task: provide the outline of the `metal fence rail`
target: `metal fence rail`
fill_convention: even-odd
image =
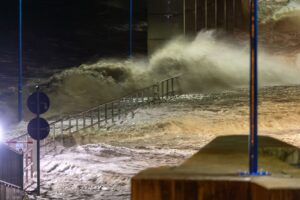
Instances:
[[[148,87],[141,89],[130,94],[89,109],[83,112],[78,113],[62,117],[50,123],[50,133],[48,137],[41,142],[41,154],[42,158],[47,153],[56,149],[58,143],[62,141],[64,137],[85,129],[92,128],[100,128],[118,121],[129,114],[134,118],[134,113],[133,111],[150,103],[154,103],[164,101],[170,99],[180,92],[179,77],[181,76],[176,76],[166,79]],[[24,187],[25,189],[31,186],[34,171],[33,156],[33,149],[34,143],[27,133],[7,142],[12,148],[17,149],[22,143],[22,149],[24,156]]]
[[[109,123],[113,123],[118,121],[124,116],[131,113],[133,118],[134,114],[133,111],[150,103],[154,103],[160,101],[167,100],[171,98],[180,91],[179,83],[178,82],[180,76],[176,76],[171,78],[166,79],[148,87],[138,90],[133,93],[97,106],[83,112],[78,113],[71,115],[63,117],[51,123],[50,124],[50,136],[42,142],[42,147],[44,147],[43,154],[55,149],[56,145],[55,143],[58,138],[63,139],[67,135],[72,134],[85,129],[92,128],[101,128]]]
[[[23,154],[14,150],[11,149],[7,146],[3,144],[0,144],[0,180],[7,183],[23,188]]]
[[[0,200],[18,200],[23,199],[24,195],[25,195],[23,190],[19,187],[2,181],[0,181]]]

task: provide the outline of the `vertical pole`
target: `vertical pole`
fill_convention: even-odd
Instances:
[[[224,0],[224,29],[227,30],[227,0]]]
[[[112,116],[111,115],[112,121],[113,124],[114,120],[114,102],[112,102],[111,105],[111,114]]]
[[[87,127],[86,126],[86,122],[85,113],[83,113],[83,128]]]
[[[167,93],[166,96],[168,100],[169,97],[169,80],[167,80],[167,82],[166,89]]]
[[[129,16],[130,14],[129,21],[129,57],[132,57],[133,47],[133,0],[129,0],[130,2],[130,11]]]
[[[195,7],[194,11],[195,13],[195,17],[194,15],[195,19],[194,18],[195,21],[195,34],[197,34],[198,28],[198,21],[197,23],[198,19],[198,0],[195,0]]]
[[[26,162],[27,162],[27,151],[25,154],[24,153],[23,151],[21,155],[21,161],[20,163],[21,167],[20,165],[21,174],[20,172],[21,176],[21,181],[20,179],[21,184],[21,188],[23,191],[24,187],[24,176],[23,172],[24,174],[23,168],[24,170],[24,161],[23,163],[24,159],[24,156],[26,156]],[[27,173],[28,173],[28,169],[26,169],[26,174],[26,178],[28,178],[28,174]],[[27,167],[27,163],[26,164],[26,168]],[[27,149],[26,149],[26,151],[29,150]]]
[[[69,116],[69,133],[73,132],[70,130],[72,129],[71,126],[71,116]]]
[[[25,166],[27,169],[26,168],[25,175],[25,182],[27,183],[29,178],[28,177],[29,172],[28,174],[29,170],[30,169],[26,167],[28,166],[28,152],[24,153],[26,154],[22,154],[25,155]],[[27,149],[28,151],[28,146]]]
[[[40,107],[39,90],[39,86],[36,87],[37,97],[37,117],[38,121],[37,126],[37,134],[38,138],[37,143],[37,195],[40,195],[40,125],[39,121],[40,117]]]
[[[217,4],[218,0],[215,0],[215,29],[217,29],[217,24],[218,10],[218,2]]]
[[[251,22],[250,33],[251,58],[250,86],[250,126],[249,149],[249,170],[250,174],[257,173],[258,165],[258,128],[257,124],[258,110],[257,108],[258,104],[258,79],[257,75],[258,61],[258,46],[257,48],[258,42],[258,0],[251,0],[251,14],[250,18]]]
[[[236,15],[236,0],[233,0],[232,4],[233,3],[232,7],[233,5],[233,24],[232,27],[233,25],[232,30],[233,28],[233,31],[236,26],[236,18],[237,20]]]
[[[98,121],[98,127],[99,129],[101,124],[99,123],[101,123],[100,120],[101,120],[100,113],[100,107],[98,107],[98,115],[97,113]]]
[[[183,0],[183,32],[185,36],[186,34],[186,4],[185,0]]]
[[[61,134],[61,138],[63,135],[63,117],[61,120],[61,128],[60,130]]]
[[[55,137],[56,131],[56,124],[54,122],[53,127],[53,134]]]
[[[208,4],[207,0],[205,0],[205,29],[208,29]]]
[[[121,99],[118,103],[118,120],[122,119],[121,118]]]
[[[131,96],[131,107],[132,119],[134,116],[134,98],[135,97]]]
[[[105,121],[107,124],[107,104],[105,104]]]
[[[171,86],[172,94],[170,95],[174,96],[175,95],[174,88],[174,78],[172,78],[171,82]]]
[[[22,0],[19,0],[19,41],[18,62],[19,67],[18,74],[18,120],[21,121],[23,117],[23,107],[22,109],[23,104],[22,100],[23,100],[22,94],[23,90],[23,28],[22,17],[23,13],[22,12],[23,4]]]
[[[95,125],[94,124],[93,115],[93,111],[91,111],[91,116],[90,114],[91,122],[91,126]]]
[[[80,130],[79,129],[78,124],[78,114],[76,117],[76,131]]]

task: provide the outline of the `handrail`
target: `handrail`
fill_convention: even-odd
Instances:
[[[0,186],[2,184],[3,185],[17,189],[22,190],[22,188],[16,185],[9,183],[8,183],[4,181],[0,180]]]
[[[78,113],[71,114],[68,116],[79,115],[85,113],[98,108],[101,106],[117,101],[124,98],[129,97],[137,93],[146,89],[151,88],[155,85],[157,85],[163,82],[173,79],[179,78],[182,75],[177,75],[170,78],[167,78],[163,80],[158,82],[158,83],[148,86],[147,87],[136,90],[133,92],[129,94],[116,98],[115,98],[111,100],[109,100],[97,106],[92,107],[85,111],[82,111]],[[59,119],[54,122],[50,123],[49,125],[53,125],[51,124],[58,122],[62,119],[65,117],[63,117]]]
[[[159,101],[166,100],[174,96],[180,91],[179,85],[176,85],[175,81],[181,76],[179,75],[160,81],[152,85],[137,90],[129,94],[105,102],[99,105],[80,112],[61,117],[58,119],[50,123],[50,132],[49,137],[42,141],[41,142],[41,155],[42,157],[56,148],[57,139],[61,138],[63,140],[65,133],[70,134],[96,126],[101,127],[103,123],[107,124],[110,119],[113,124],[116,120],[120,120],[122,115],[132,113],[132,117],[134,117],[134,110],[147,104],[148,103]],[[29,182],[33,176],[33,143],[31,138],[30,138],[27,133],[7,141],[7,145],[13,145],[19,142],[27,145],[23,150],[24,160],[24,182],[25,180],[24,188],[27,188],[31,183]]]

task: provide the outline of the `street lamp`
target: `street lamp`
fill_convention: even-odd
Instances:
[[[22,10],[23,4],[22,0],[19,0],[19,39],[18,58],[18,120],[21,121],[23,117],[23,77],[23,37],[22,16],[23,12]]]
[[[130,4],[129,7],[129,57],[132,57],[133,47],[133,0],[128,0],[130,1],[129,4]]]

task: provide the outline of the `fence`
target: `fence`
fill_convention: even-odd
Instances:
[[[0,200],[18,200],[23,199],[24,195],[24,193],[22,189],[20,187],[14,186],[5,182],[0,181]]]
[[[25,189],[31,186],[30,184],[32,183],[31,181],[33,177],[34,172],[33,157],[34,156],[33,151],[34,143],[30,136],[27,134],[25,134],[8,141],[6,143],[9,147],[23,153],[23,188]]]
[[[100,128],[109,123],[113,123],[119,120],[123,117],[131,113],[134,118],[134,110],[145,105],[159,101],[168,100],[181,90],[180,89],[178,81],[180,76],[177,76],[161,81],[151,86],[138,90],[133,93],[97,106],[86,111],[63,117],[50,123],[50,133],[48,137],[41,142],[41,156],[47,155],[45,154],[56,149],[57,143],[62,142],[63,138],[66,136],[85,129],[92,128]],[[34,169],[33,158],[33,140],[26,134],[25,134],[6,142],[12,147],[16,149],[18,145],[22,144],[24,156],[24,188],[26,189],[32,185],[32,181]]]
[[[51,123],[50,124],[50,132],[49,137],[42,141],[43,152],[40,154],[44,155],[56,148],[56,142],[62,141],[65,136],[69,135],[84,129],[93,128],[100,128],[105,125],[109,123],[113,123],[121,119],[122,116],[126,116],[127,114],[132,113],[132,118],[134,115],[133,111],[138,108],[146,105],[150,103],[154,103],[160,101],[166,100],[174,96],[180,89],[178,81],[180,76],[177,76],[161,81],[151,86],[138,90],[133,93],[97,106],[86,111],[71,115],[63,117]]]
[[[3,144],[0,144],[0,180],[14,186],[21,188],[23,188],[23,154],[14,150],[11,149],[7,146]]]

